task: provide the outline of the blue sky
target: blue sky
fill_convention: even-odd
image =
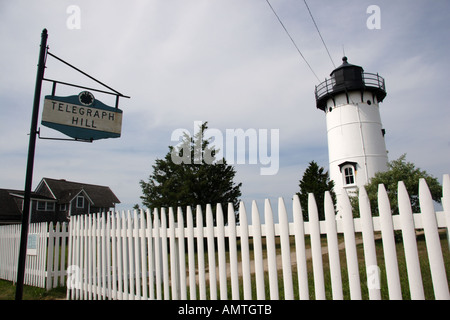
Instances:
[[[0,62],[2,77],[0,81],[1,134],[0,151],[0,187],[22,189],[24,185],[29,132],[40,37],[43,27],[48,29],[50,51],[132,98],[120,100],[124,116],[121,138],[98,141],[91,144],[38,140],[34,172],[33,188],[44,176],[110,186],[122,202],[118,209],[129,209],[141,199],[140,179],[147,179],[156,158],[162,158],[167,152],[173,130],[185,128],[193,132],[194,121],[208,121],[210,127],[224,132],[228,129],[278,129],[280,140],[280,169],[275,176],[260,176],[260,165],[236,164],[236,182],[243,182],[242,197],[248,208],[254,198],[262,206],[264,198],[270,198],[273,206],[280,195],[289,203],[309,162],[314,160],[327,169],[328,161],[325,115],[315,107],[314,88],[319,82],[301,58],[264,0],[204,0],[86,1],[17,0],[0,2],[0,36],[3,43]],[[308,2],[336,65],[340,65],[344,49],[350,63],[362,66],[366,72],[378,73],[385,78],[388,95],[380,107],[390,161],[406,152],[408,160],[442,180],[442,175],[450,172],[450,115],[448,97],[448,74],[450,70],[450,38],[450,1],[397,1],[322,0]],[[315,73],[323,81],[334,68],[323,46],[303,1],[271,0],[272,4]],[[99,88],[96,84],[49,57],[47,61],[46,77]],[[374,4],[380,7],[381,30],[367,29],[367,7]],[[69,29],[66,24],[70,16],[65,10],[75,4],[80,10],[80,29]],[[78,89],[60,87],[56,93],[61,96],[79,93]],[[40,125],[42,136],[63,137],[57,132]],[[96,98],[107,104],[115,103],[110,97],[96,94]],[[51,92],[51,84],[44,83],[42,98]]]

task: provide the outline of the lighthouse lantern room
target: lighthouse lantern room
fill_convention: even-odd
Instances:
[[[334,181],[337,204],[338,218],[342,195],[345,191],[349,194],[357,192],[358,188],[367,184],[376,172],[387,170],[387,164],[388,160],[386,146],[384,137],[385,131],[382,126],[379,108],[379,104],[386,97],[385,82],[383,78],[377,74],[364,72],[362,67],[347,63],[347,57],[343,57],[343,64],[337,68],[330,74],[331,78],[324,81],[315,88],[317,108],[325,112],[326,116],[327,128],[330,179]]]

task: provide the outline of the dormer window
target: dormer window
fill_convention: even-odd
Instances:
[[[346,161],[346,162],[340,164],[339,167],[343,177],[344,186],[352,186],[356,184],[356,173],[357,163],[355,162]]]
[[[84,197],[82,196],[77,196],[76,201],[76,207],[79,208],[84,208]]]

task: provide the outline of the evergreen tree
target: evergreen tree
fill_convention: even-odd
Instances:
[[[204,215],[206,211],[206,205],[211,204],[214,210],[217,203],[221,203],[224,211],[224,221],[227,222],[227,209],[228,203],[232,203],[235,211],[237,211],[241,194],[240,190],[242,183],[237,184],[233,182],[236,172],[233,166],[227,165],[225,159],[215,159],[218,150],[210,146],[210,141],[204,139],[204,133],[207,128],[207,123],[203,123],[198,132],[192,137],[186,133],[178,146],[169,146],[169,151],[163,159],[157,159],[153,169],[153,173],[148,177],[148,182],[140,181],[143,194],[141,197],[143,205],[150,208],[174,207],[172,208],[182,207],[184,214],[187,206],[191,206],[194,211],[197,205],[201,205]]]
[[[324,205],[325,191],[330,191],[334,205],[336,202],[336,197],[334,191],[333,193],[334,182],[329,179],[328,171],[327,171],[322,167],[319,168],[318,164],[314,161],[311,161],[308,167],[305,171],[302,178],[299,183],[300,191],[298,194],[299,196],[302,209],[303,217],[305,221],[309,221],[308,212],[308,194],[313,192],[317,204],[319,216],[319,220],[324,220],[325,218]]]

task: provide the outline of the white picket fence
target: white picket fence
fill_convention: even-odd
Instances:
[[[53,225],[53,223],[36,223],[29,226],[28,242],[27,251],[24,284],[49,289],[59,286],[65,286],[66,282],[65,278],[66,274],[66,255],[67,239],[69,235],[67,223]],[[21,224],[8,225],[0,226],[0,279],[16,282],[20,240],[21,234]]]
[[[381,299],[380,273],[387,278],[389,299],[402,299],[402,294],[394,231],[402,230],[407,275],[411,299],[424,299],[425,295],[416,239],[417,228],[424,232],[435,299],[450,299],[448,281],[442,252],[439,235],[440,228],[450,229],[450,177],[445,174],[443,185],[443,211],[436,214],[430,192],[424,179],[420,181],[420,199],[421,213],[412,214],[408,195],[403,183],[398,184],[399,215],[392,215],[385,187],[380,184],[378,196],[379,216],[372,217],[369,201],[365,190],[361,190],[359,198],[360,218],[353,218],[349,198],[345,197],[342,220],[336,220],[330,194],[326,192],[325,207],[326,221],[319,221],[314,195],[310,195],[308,205],[309,221],[304,223],[298,196],[293,199],[293,222],[289,222],[284,200],[280,198],[278,202],[278,223],[274,223],[273,208],[267,199],[264,204],[264,224],[260,224],[260,214],[256,201],[251,204],[252,225],[248,225],[246,207],[241,202],[238,226],[235,221],[235,212],[230,204],[227,209],[228,225],[224,226],[224,213],[220,204],[215,208],[216,225],[213,225],[213,209],[209,204],[206,209],[206,224],[203,223],[202,208],[195,208],[196,226],[192,208],[188,207],[184,216],[180,207],[175,215],[173,208],[150,211],[132,211],[73,217],[70,226],[67,299],[78,299],[279,299],[310,298],[309,283],[313,283],[314,299],[326,299],[323,253],[328,254],[332,299],[344,299],[344,287],[349,287],[350,299],[362,299],[362,286],[367,290],[369,299]],[[359,238],[363,240],[364,257],[367,283],[362,283],[356,245]],[[382,238],[385,269],[379,270],[376,254],[375,236]],[[343,234],[347,277],[343,277],[341,266],[339,234]],[[311,255],[313,277],[308,277],[307,267]],[[321,242],[321,234],[326,234],[326,245]],[[277,242],[281,248],[281,253],[276,248]]]

